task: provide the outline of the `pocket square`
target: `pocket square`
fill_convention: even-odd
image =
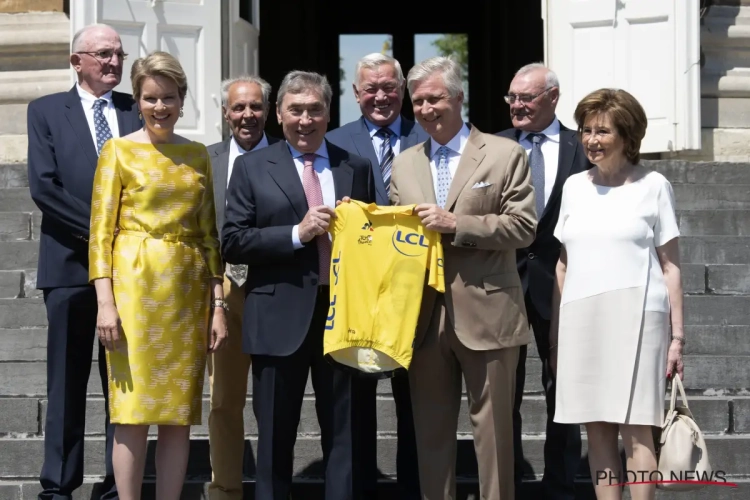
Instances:
[[[483,181],[482,182],[478,182],[473,185],[472,188],[473,189],[477,189],[487,187],[491,185],[491,183],[487,183]]]

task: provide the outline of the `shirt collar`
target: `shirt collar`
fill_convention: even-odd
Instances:
[[[89,107],[93,107],[96,101],[100,99],[107,101],[107,107],[112,103],[112,92],[111,90],[99,97],[98,98],[84,89],[76,82],[76,87],[79,97],[84,104]]]
[[[445,146],[452,151],[461,155],[468,140],[470,133],[471,132],[465,122],[459,131]],[[430,157],[433,158],[441,146],[438,142],[432,139],[430,140],[431,148],[431,153]]]
[[[550,125],[540,133],[550,140],[554,142],[559,142],[560,126],[559,120],[555,117]],[[523,131],[519,137],[519,142],[525,140],[531,132]]]
[[[402,120],[400,114],[394,122],[387,126],[387,127],[396,137],[400,137],[401,125]],[[378,126],[374,124],[366,118],[363,117],[371,138],[375,136],[375,135],[382,127]]]
[[[237,155],[241,155],[250,152],[243,149],[238,143],[232,135],[230,142],[230,150]],[[251,151],[262,148],[268,146],[268,141],[265,133],[263,133],[261,140],[257,143],[255,147],[250,150]]]
[[[325,139],[321,144],[321,146],[316,150],[315,154],[320,157],[328,159],[329,157]],[[298,158],[303,156],[304,154],[295,149],[287,140],[287,145],[293,158]]]

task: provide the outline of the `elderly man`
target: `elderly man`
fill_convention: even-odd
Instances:
[[[518,142],[528,153],[539,221],[534,242],[517,252],[517,264],[523,287],[526,308],[542,364],[542,382],[545,393],[547,411],[546,438],[544,450],[545,464],[543,480],[544,499],[571,500],[575,497],[574,481],[580,460],[581,442],[579,426],[554,423],[555,399],[555,384],[549,368],[550,351],[549,332],[555,269],[560,253],[560,243],[553,236],[559,213],[563,185],[569,176],[592,167],[575,132],[563,126],[555,116],[560,91],[557,75],[542,64],[536,63],[522,67],[516,74],[505,99],[510,106],[511,119],[514,127],[497,134]],[[514,408],[514,444],[516,489],[520,486],[524,466],[521,435],[522,430],[520,409],[525,383],[526,346],[522,346],[516,376],[516,394]]]
[[[242,352],[242,309],[245,293],[246,265],[227,265],[224,283],[224,295],[229,307],[228,316],[228,347],[211,354],[208,359],[211,401],[208,423],[212,476],[208,491],[210,500],[241,499],[244,444],[244,411],[251,358]],[[268,116],[271,87],[263,78],[252,76],[242,76],[224,81],[221,86],[222,108],[225,119],[231,130],[231,135],[227,140],[208,146],[213,171],[214,197],[217,208],[217,227],[221,229],[224,222],[224,209],[228,184],[236,159],[247,152],[254,151],[275,143],[279,140],[265,135],[264,128]]]
[[[45,454],[40,479],[42,490],[39,499],[70,499],[83,480],[84,438],[87,385],[90,373],[97,314],[97,301],[94,287],[89,284],[88,261],[88,243],[93,179],[100,150],[106,139],[129,134],[142,126],[137,107],[130,95],[112,91],[120,83],[125,55],[118,33],[108,25],[91,25],[74,34],[70,61],[79,79],[70,91],[45,96],[30,103],[28,107],[28,175],[31,195],[42,214],[37,286],[43,293],[48,318],[47,373],[48,406],[45,427]],[[117,498],[111,462],[114,426],[110,426],[107,401],[108,387],[104,347],[99,343],[98,361],[106,415],[106,475],[102,498]]]
[[[515,251],[532,243],[536,225],[535,202],[526,155],[522,147],[510,140],[483,133],[462,121],[461,111],[464,98],[460,66],[450,58],[438,57],[423,61],[410,70],[407,81],[415,116],[431,138],[426,142],[399,155],[394,162],[391,184],[391,201],[397,205],[417,204],[415,210],[426,228],[443,233],[445,295],[425,287],[412,364],[409,371],[419,462],[420,483],[424,500],[455,498],[456,431],[462,392],[461,374],[465,380],[478,464],[480,497],[495,500],[512,500],[514,496],[513,471],[512,420],[516,370],[520,348],[531,340],[516,265]]]
[[[243,346],[246,353],[253,356],[253,405],[259,431],[255,497],[259,500],[288,500],[293,470],[294,446],[308,374],[312,375],[325,469],[325,499],[332,500],[356,498],[360,486],[353,483],[358,476],[353,473],[355,421],[352,417],[352,378],[347,372],[337,370],[323,357],[323,334],[330,301],[331,240],[327,232],[337,202],[345,197],[367,202],[375,201],[375,188],[370,162],[347,152],[325,141],[332,91],[325,77],[314,73],[294,71],[285,76],[278,93],[277,116],[286,140],[238,158],[230,181],[222,240],[222,252],[228,263],[248,265],[243,320]]]
[[[400,64],[395,58],[379,53],[373,53],[362,58],[357,64],[355,70],[356,80],[353,86],[354,95],[363,114],[360,118],[328,133],[326,137],[330,142],[352,153],[368,159],[375,168],[376,202],[380,205],[389,205],[389,195],[392,160],[401,152],[429,138],[421,126],[401,115],[401,110],[406,84]],[[407,372],[400,372],[390,380],[397,414],[397,478],[402,499],[420,499],[416,447]],[[377,380],[364,379],[357,382],[360,390],[358,413],[363,434],[359,463],[362,468],[368,495],[375,495],[377,472],[376,454],[377,436],[376,398]]]

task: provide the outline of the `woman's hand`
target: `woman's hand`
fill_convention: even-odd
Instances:
[[[224,309],[220,307],[214,307],[211,317],[211,326],[208,341],[208,352],[211,353],[215,352],[225,344],[228,335],[226,318]]]
[[[109,302],[98,306],[97,318],[97,330],[99,338],[101,342],[107,350],[111,352],[116,350],[121,336],[121,324],[120,317],[114,302]]]
[[[549,366],[551,373],[553,379],[556,379],[557,365],[557,356],[558,348],[556,347],[550,350],[549,357]]]
[[[666,375],[669,379],[673,376],[675,372],[679,375],[680,379],[684,381],[684,374],[683,376],[684,366],[682,355],[682,344],[674,339],[670,345],[668,353]]]

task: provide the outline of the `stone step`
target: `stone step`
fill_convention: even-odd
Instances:
[[[709,162],[674,160],[645,160],[641,162],[646,166],[661,173],[673,184],[697,184],[701,185],[712,184],[723,184],[727,185],[750,184],[750,165],[746,163],[730,162]]]
[[[0,135],[27,135],[27,111],[28,103],[37,98],[50,94],[68,90],[71,86],[71,69],[54,69],[52,70],[24,71],[6,71],[0,72],[0,115],[3,119],[0,123]]]
[[[19,212],[0,212],[0,242],[18,241],[31,239],[31,213]]]
[[[750,325],[750,296],[726,296],[695,295],[684,297],[684,324],[689,325],[703,326],[732,325]]]
[[[750,479],[731,479],[738,487],[714,486],[691,492],[669,492],[657,490],[655,499],[660,500],[736,500],[745,499],[750,485]],[[0,481],[0,498],[12,500],[36,500],[41,489],[38,482],[28,481]],[[323,479],[295,478],[292,485],[291,498],[301,498],[307,500],[325,500]],[[211,479],[207,476],[203,478],[190,478],[184,484],[181,498],[187,500],[202,500],[208,498],[208,486]],[[464,478],[458,477],[455,500],[478,500],[480,492],[476,478]],[[517,498],[528,499],[536,499],[543,498],[541,479],[524,479]],[[87,500],[100,497],[98,480],[87,477],[82,485],[73,495],[73,500]],[[397,484],[392,478],[381,478],[378,482],[378,490],[376,500],[391,500],[398,498],[399,492]],[[575,500],[597,500],[589,478],[579,478],[575,484]],[[155,500],[155,479],[148,478],[143,483],[142,496],[143,500]],[[248,478],[243,483],[243,500],[255,500],[255,483]],[[622,499],[627,500],[632,499],[627,487],[622,493]]]
[[[679,227],[682,236],[750,236],[750,210],[725,210],[701,210],[679,211],[677,213]],[[750,188],[748,195],[750,198]]]
[[[707,266],[707,275],[708,279],[707,288],[710,293],[717,294],[750,294],[750,265],[738,264],[734,265],[713,265]]]
[[[39,210],[31,197],[28,187],[17,187],[15,188],[0,188],[0,212],[31,212]],[[21,166],[25,172],[27,166],[23,163]],[[0,171],[2,171],[3,166],[0,166]]]
[[[696,354],[692,355],[686,354],[684,359],[685,365],[685,388],[693,393],[713,395],[716,391],[729,392],[739,392],[750,389],[750,357],[746,355],[727,355],[721,356]],[[46,393],[46,361],[7,361],[0,363],[0,397],[15,396],[44,397]],[[541,364],[538,358],[529,358],[526,365],[526,375],[525,394],[542,394],[541,373]],[[101,395],[102,391],[96,363],[92,363],[91,373],[88,384],[88,393],[92,395]],[[381,381],[378,390],[379,394],[390,394],[390,381]],[[210,390],[207,375],[204,379],[203,395],[208,395]],[[313,394],[311,382],[308,378],[306,394]],[[252,394],[252,384],[248,383],[248,394]]]
[[[726,209],[745,210],[750,209],[750,198],[747,193],[750,188],[747,184],[707,184],[673,184],[675,198],[677,210],[707,210]]]
[[[43,438],[0,438],[0,477],[35,479],[38,475],[43,456]],[[750,435],[709,436],[705,438],[714,470],[724,470],[729,480],[735,475],[740,479],[744,476],[745,465],[750,462]],[[295,447],[294,474],[305,477],[321,477],[322,455],[318,436],[298,436]],[[476,458],[471,435],[459,434],[457,438],[457,474],[466,478],[476,477]],[[187,471],[187,477],[210,475],[208,439],[191,439],[190,458]],[[104,471],[104,439],[99,437],[86,439],[84,450],[84,470],[86,475],[101,476]],[[531,477],[543,470],[543,458],[544,436],[534,436],[523,439],[524,460],[528,463],[528,472]],[[395,476],[396,437],[387,435],[380,435],[378,441],[378,468],[383,475]],[[257,439],[246,439],[244,469],[249,477],[254,476]],[[155,441],[150,441],[145,473],[148,477],[155,475],[154,461]],[[589,476],[587,460],[583,458],[580,463],[578,472],[581,477]],[[587,441],[584,436],[581,457],[587,457]]]
[[[750,396],[689,396],[689,406],[702,431],[708,434],[722,434],[728,432],[745,433],[750,431]],[[44,432],[47,407],[47,400],[38,398],[0,398],[3,420],[0,424],[0,434],[11,433],[34,435]],[[526,435],[538,435],[546,433],[546,404],[543,396],[525,395],[521,408],[523,425],[522,432]],[[103,397],[91,397],[87,400],[86,423],[86,435],[91,436],[100,436],[104,434],[105,408]],[[377,397],[378,432],[387,433],[397,433],[397,420],[394,400],[389,395]],[[299,433],[307,435],[320,433],[315,410],[315,398],[307,395],[303,403]],[[245,435],[250,436],[258,435],[257,425],[252,408],[252,398],[248,396],[244,410]],[[197,437],[208,436],[208,417],[210,409],[209,398],[203,399],[202,424],[191,428],[191,434]],[[468,410],[468,401],[464,396],[459,416],[458,433],[472,433]],[[151,434],[157,434],[155,426],[150,429]],[[665,408],[669,400],[665,398]]]
[[[707,264],[750,264],[750,236],[688,236],[680,239],[681,261],[686,263]]]
[[[70,46],[70,23],[67,16],[62,12],[41,12],[37,13],[13,14],[0,14],[0,67],[7,71],[59,69],[65,69],[69,67]]]
[[[16,135],[0,135],[0,188],[13,188],[28,187],[28,175],[26,166],[28,151],[28,138],[26,134],[20,134]]]
[[[0,270],[16,270],[37,268],[39,241],[0,241]]]

